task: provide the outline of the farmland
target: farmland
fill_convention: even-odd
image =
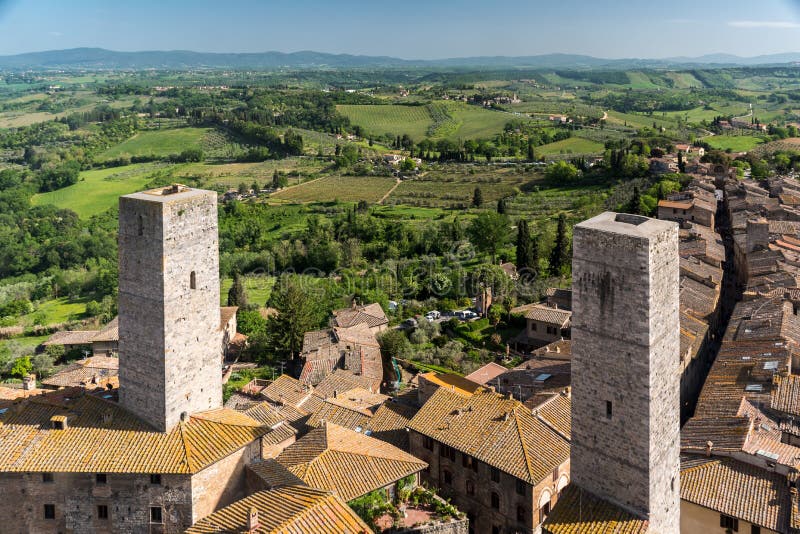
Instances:
[[[374,105],[338,105],[337,111],[350,119],[352,123],[360,126],[372,135],[383,135],[388,134],[392,136],[406,134],[414,140],[417,141],[425,137],[429,127],[434,123],[426,106]]]
[[[721,150],[730,150],[734,152],[739,152],[748,151],[754,148],[763,142],[764,138],[759,136],[751,136],[743,135],[739,136],[727,135],[716,136],[703,138],[703,141],[713,148]]]
[[[325,177],[277,192],[269,198],[283,201],[296,202],[330,202],[335,201],[356,202],[362,199],[373,204],[382,198],[396,183],[394,179],[385,177],[339,176]]]
[[[236,188],[240,183],[246,183],[249,187],[254,181],[263,186],[270,184],[275,172],[286,175],[289,185],[295,185],[317,175],[330,164],[316,159],[301,157],[293,157],[279,160],[270,160],[254,163],[223,163],[219,164],[199,163],[185,165],[177,167],[174,172],[177,179],[190,178],[197,180],[197,185],[208,187]]]
[[[541,146],[536,148],[536,153],[540,155],[567,154],[593,154],[602,153],[604,149],[604,145],[598,142],[578,137],[573,137]]]
[[[78,182],[70,186],[54,191],[34,195],[31,200],[33,205],[41,205],[50,204],[62,208],[70,209],[84,219],[103,212],[109,208],[116,205],[120,195],[128,194],[143,189],[153,179],[152,173],[160,167],[155,164],[136,164],[127,166],[93,170],[81,172]]]
[[[188,127],[172,129],[142,132],[121,143],[102,152],[98,157],[98,161],[110,160],[124,155],[135,156],[146,156],[161,157],[179,153],[188,148],[201,148],[204,137],[210,130],[206,128],[193,128]]]

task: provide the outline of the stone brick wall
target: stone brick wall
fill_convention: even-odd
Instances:
[[[191,478],[187,475],[162,475],[160,485],[151,484],[150,475],[106,474],[106,484],[97,483],[96,473],[53,473],[53,482],[43,482],[42,473],[3,473],[0,477],[0,491],[5,496],[0,502],[0,515],[3,519],[1,531],[8,534],[51,533],[137,534],[142,532],[163,533],[181,532],[191,524]],[[150,524],[150,507],[162,507],[163,524]],[[54,504],[55,519],[44,519],[44,504]],[[108,519],[98,518],[98,508],[101,504],[108,507]]]
[[[245,468],[248,463],[260,460],[260,440],[256,440],[246,447],[192,476],[191,478],[193,523],[219,509],[233,502],[246,496]]]
[[[572,480],[582,488],[649,518],[652,531],[664,534],[677,533],[679,526],[679,319],[678,312],[679,284],[678,229],[676,223],[639,218],[631,224],[614,220],[616,215],[607,213],[575,226],[573,247],[572,406]]]
[[[163,196],[138,193],[120,198],[119,253],[120,403],[161,431],[171,428],[179,421],[182,413],[192,413],[218,407],[222,404],[219,315],[218,241],[216,195],[211,191],[191,190]]]
[[[416,528],[411,528],[397,531],[397,534],[469,534],[469,520],[465,518],[460,520],[452,520],[446,523],[424,526]]]

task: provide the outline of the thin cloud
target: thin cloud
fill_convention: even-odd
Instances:
[[[63,33],[58,31],[52,31],[47,33],[50,34],[48,35],[55,37],[62,37],[63,35]]]
[[[750,28],[783,29],[796,29],[800,28],[800,23],[788,21],[767,21],[745,20],[740,20],[738,21],[732,21],[728,22],[728,26],[738,28]]]

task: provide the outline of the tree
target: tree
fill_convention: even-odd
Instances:
[[[236,306],[243,308],[247,306],[247,298],[242,276],[237,272],[234,273],[233,283],[228,292],[228,298],[227,300],[228,306]]]
[[[468,234],[471,242],[481,251],[490,253],[492,258],[492,263],[496,263],[496,252],[507,243],[509,223],[506,216],[495,212],[487,211],[479,214],[476,218],[472,220],[468,229]]]
[[[678,151],[678,156],[677,154],[678,160],[678,164],[679,172],[684,173],[685,173],[685,167],[686,169],[684,158],[683,160],[683,155],[682,151]]]
[[[532,267],[532,252],[533,242],[531,239],[528,224],[526,220],[522,219],[518,222],[517,229],[516,252],[516,266],[518,271],[527,270]]]
[[[241,182],[238,187],[238,193],[242,195],[246,195],[248,191],[248,187],[246,183],[242,182]]]
[[[562,160],[548,165],[545,171],[545,178],[552,183],[557,185],[573,183],[581,176],[581,172],[572,164]]]
[[[261,189],[259,184],[257,183],[259,182],[254,181],[251,185],[251,189],[256,193],[258,193],[260,190]]]
[[[497,207],[497,213],[501,214],[505,214],[506,212],[506,203],[505,199],[500,199],[498,200]]]
[[[19,378],[23,378],[31,373],[33,369],[33,365],[29,356],[26,356],[16,359],[9,373],[14,377]]]
[[[535,152],[533,142],[530,140],[528,140],[527,151],[527,158],[530,162],[535,160]]]
[[[558,219],[555,243],[550,255],[550,273],[555,276],[560,276],[569,259],[569,245],[566,226],[566,217],[563,213],[559,215]]]
[[[411,172],[415,170],[416,168],[416,164],[414,160],[410,158],[406,158],[401,162],[400,166],[400,170],[406,172]]]
[[[383,355],[388,358],[393,358],[404,357],[411,350],[411,346],[407,337],[401,330],[392,329],[381,333],[378,339]]]
[[[476,187],[473,194],[472,205],[477,208],[480,208],[483,203],[483,199],[482,190],[478,187]]]
[[[305,332],[312,330],[319,326],[321,316],[318,299],[308,294],[306,290],[300,284],[299,280],[290,276],[283,276],[278,282],[270,300],[272,306],[279,312],[267,320],[267,330],[272,349],[278,354],[285,356],[297,355],[301,349]]]
[[[641,195],[638,185],[633,187],[632,197],[629,203],[628,209],[628,213],[635,214],[641,214]]]

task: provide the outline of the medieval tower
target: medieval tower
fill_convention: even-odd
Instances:
[[[188,414],[219,407],[222,403],[220,345],[217,204],[216,193],[177,185],[123,196],[119,204],[119,348],[120,404],[161,431],[167,431]]]
[[[607,212],[576,225],[574,232],[573,276],[572,377],[573,384],[571,464],[572,482],[581,488],[649,520],[649,531],[658,534],[678,534],[680,501],[679,484],[679,275],[678,230],[676,223],[637,216]]]

